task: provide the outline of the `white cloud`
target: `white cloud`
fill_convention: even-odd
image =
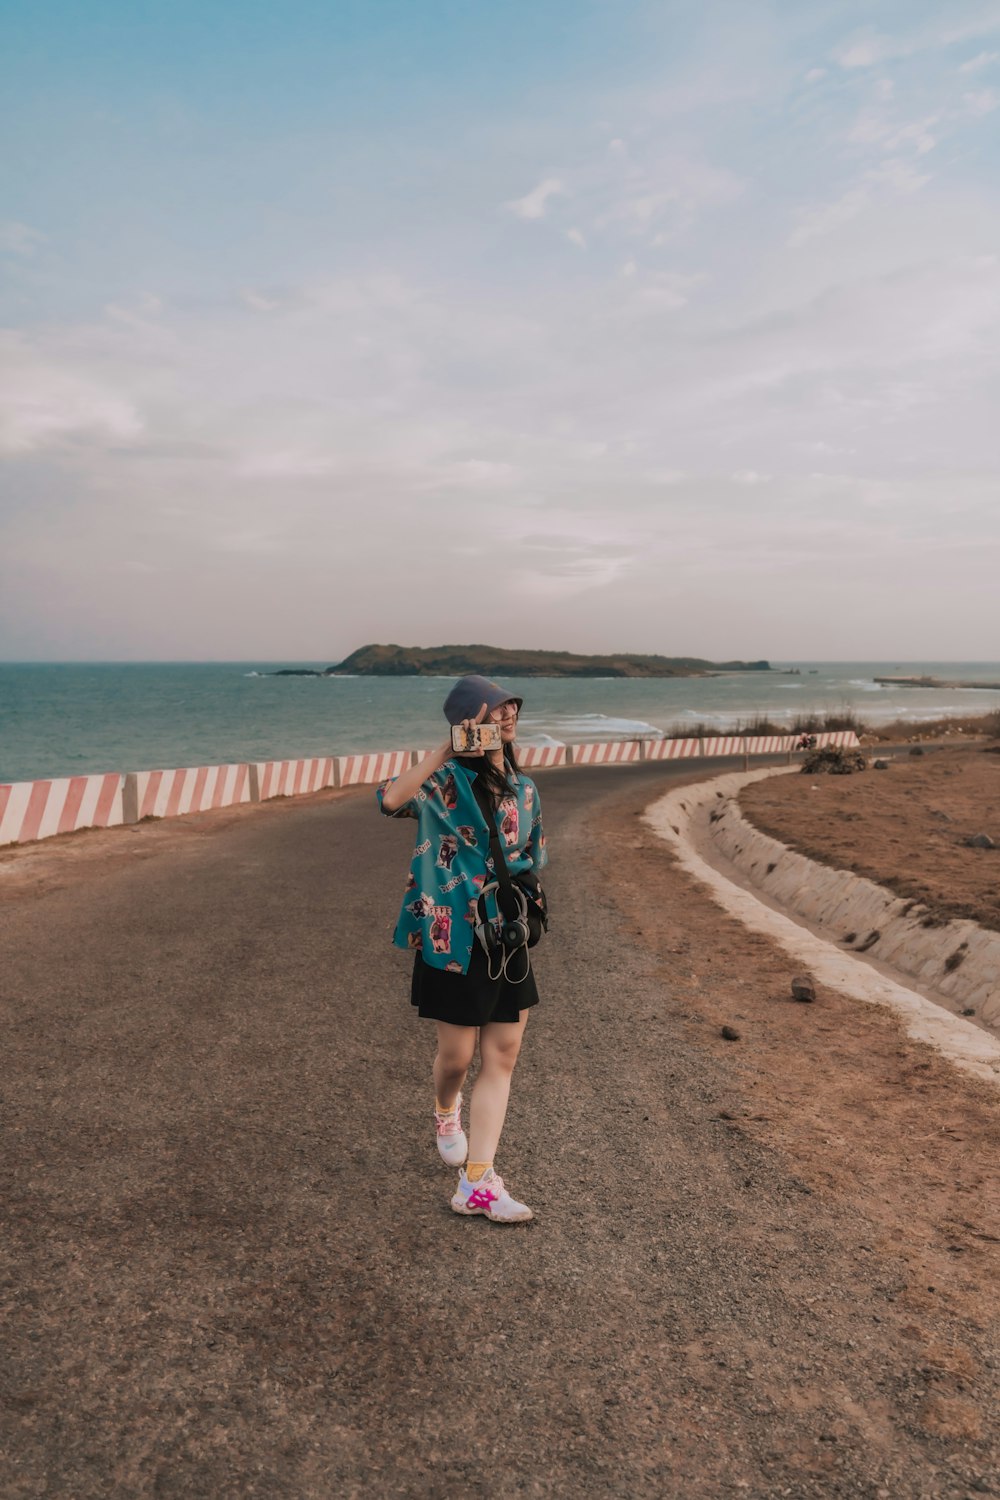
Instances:
[[[1000,104],[1000,96],[993,90],[985,89],[973,92],[966,92],[962,97],[963,104],[969,113],[977,118],[994,112]]]
[[[131,399],[84,369],[79,369],[32,348],[26,339],[10,333],[0,336],[3,372],[0,382],[0,452],[12,455],[38,452],[72,442],[105,446],[133,442],[143,430],[143,423]]]
[[[435,157],[415,122],[412,143],[392,138],[403,165],[437,163],[427,198],[392,206],[400,221],[386,235],[384,194],[328,219],[310,202],[317,233],[293,249],[237,238],[192,273],[188,254],[156,263],[157,298],[143,295],[133,267],[75,273],[71,241],[15,264],[10,306],[22,322],[1,404],[0,440],[27,484],[9,486],[7,533],[39,600],[59,601],[70,585],[92,613],[157,611],[145,650],[166,655],[182,625],[197,649],[259,651],[276,621],[294,621],[299,640],[327,638],[331,599],[362,640],[412,629],[412,576],[422,576],[421,631],[443,640],[467,622],[468,590],[454,585],[485,565],[473,542],[494,520],[508,539],[503,590],[514,630],[541,641],[565,630],[576,644],[675,632],[721,575],[733,610],[700,622],[688,648],[709,655],[735,621],[753,635],[771,598],[779,634],[794,614],[783,580],[800,565],[803,607],[835,567],[878,579],[890,557],[899,591],[874,591],[906,635],[923,622],[923,567],[947,504],[965,587],[929,575],[942,621],[973,618],[973,576],[995,525],[994,393],[1000,384],[1000,267],[982,251],[1000,242],[1000,215],[977,120],[994,106],[989,74],[907,38],[851,38],[856,62],[845,72],[804,66],[826,48],[814,12],[787,26],[782,7],[736,8],[725,38],[702,23],[690,52],[665,51],[624,86],[612,78],[600,98],[554,89],[549,114],[510,113],[477,136],[476,191],[467,179],[467,141]],[[512,162],[550,166],[550,174],[506,208]],[[346,154],[343,181],[381,183],[370,141],[363,160]],[[864,620],[869,642],[880,641],[874,604]],[[168,606],[183,591],[184,622]],[[132,602],[114,590],[131,577]]]
[[[897,159],[888,159],[877,168],[866,172],[849,188],[832,201],[814,206],[801,212],[799,222],[786,241],[791,249],[799,249],[810,241],[834,233],[859,215],[877,199],[887,193],[902,195],[916,193],[927,184],[930,178],[916,170],[910,163]]]
[[[7,221],[0,224],[0,252],[28,258],[33,257],[47,241],[47,236],[40,231],[18,221]]]
[[[996,63],[1000,58],[1000,53],[983,51],[960,65],[957,72],[965,74],[979,71]]]
[[[545,216],[550,199],[557,196],[565,196],[568,190],[558,178],[546,178],[521,199],[508,201],[505,206],[518,217],[528,220],[540,219]]]
[[[907,34],[890,35],[880,34],[868,28],[833,50],[833,58],[847,70],[866,68],[886,61],[904,59],[923,52],[940,50],[1000,32],[1000,8],[994,3],[987,3],[971,15],[955,17],[954,10],[947,12],[947,19],[941,19]]]

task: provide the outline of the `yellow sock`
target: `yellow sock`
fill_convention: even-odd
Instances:
[[[480,1180],[492,1166],[492,1162],[473,1162],[469,1161],[466,1166],[466,1176],[468,1181],[472,1182],[476,1182]]]
[[[435,1097],[435,1109],[440,1114],[452,1114],[455,1108],[455,1103],[447,1107],[442,1105],[439,1100]]]

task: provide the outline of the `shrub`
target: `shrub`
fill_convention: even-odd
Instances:
[[[858,750],[832,746],[827,746],[813,751],[807,755],[801,768],[803,773],[812,774],[826,773],[834,775],[844,775],[867,769],[867,760],[863,753]]]

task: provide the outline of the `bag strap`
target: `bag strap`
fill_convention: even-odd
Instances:
[[[472,790],[486,822],[489,835],[490,851],[494,864],[494,872],[504,899],[503,904],[512,915],[518,911],[519,905],[513,887],[505,853],[499,839],[496,823],[495,811],[492,807],[485,787],[477,775],[472,784]]]

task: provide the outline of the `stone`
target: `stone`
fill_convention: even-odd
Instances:
[[[811,978],[807,976],[797,976],[791,980],[791,991],[795,1000],[805,1003],[813,1002],[816,997],[815,986]]]
[[[888,770],[890,766],[890,762],[884,759],[876,759],[873,764],[874,769],[881,771]]]
[[[722,1038],[731,1041],[736,1041],[741,1039],[741,1035],[738,1030],[728,1025],[723,1025],[721,1029],[721,1034]]]
[[[912,756],[923,756],[925,752],[922,747],[918,745],[919,746],[912,746],[909,750],[909,754]]]
[[[996,847],[994,840],[987,834],[981,832],[974,835],[968,836],[963,840],[963,844],[968,847],[984,849],[991,849]]]

